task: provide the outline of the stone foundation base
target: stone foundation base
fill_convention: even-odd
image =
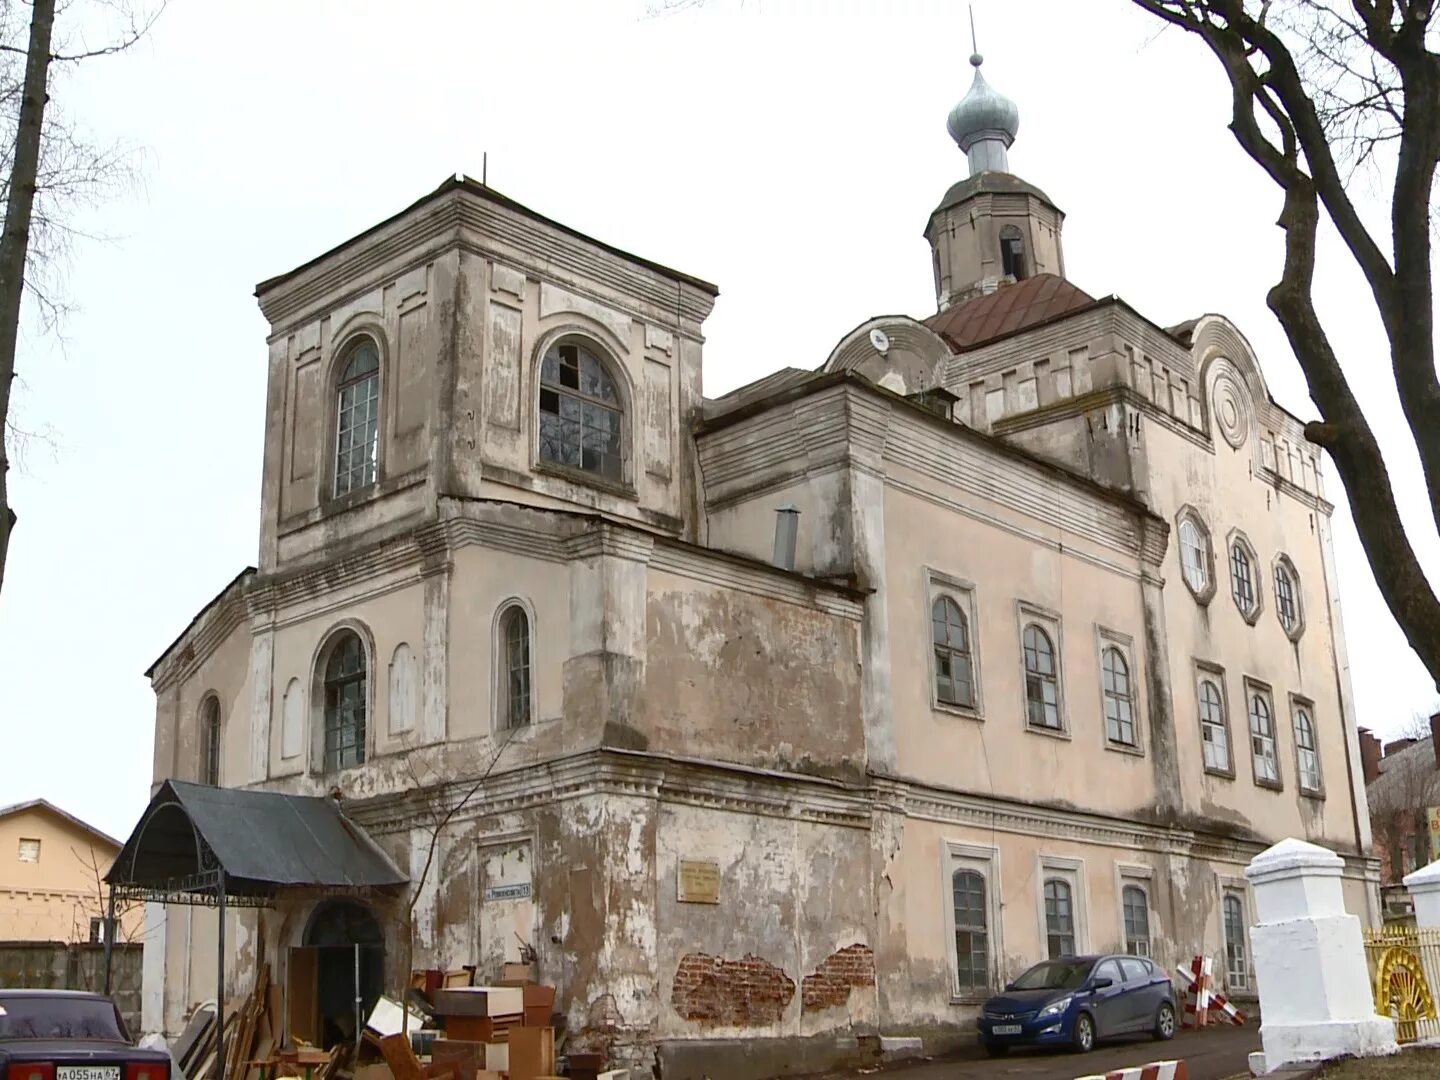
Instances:
[[[1339,1020],[1285,1025],[1262,1022],[1260,1031],[1264,1052],[1251,1058],[1251,1070],[1258,1076],[1297,1063],[1314,1063],[1345,1055],[1360,1057],[1384,1056],[1398,1052],[1393,1021],[1379,1015],[1363,1019],[1343,1021]]]

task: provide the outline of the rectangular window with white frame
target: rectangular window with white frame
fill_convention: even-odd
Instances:
[[[1318,743],[1318,734],[1314,704],[1309,700],[1293,694],[1289,698],[1293,738],[1296,755],[1297,781],[1301,794],[1314,798],[1323,797],[1324,791]]]
[[[1083,860],[1056,856],[1039,855],[1036,878],[1038,887],[1037,910],[1044,956],[1035,959],[1083,955],[1088,947],[1088,905],[1086,897]]]
[[[1206,773],[1234,780],[1235,769],[1230,711],[1223,668],[1203,661],[1195,661],[1196,699],[1202,745],[1203,765]]]
[[[1254,783],[1258,786],[1279,790],[1283,788],[1278,753],[1278,728],[1273,695],[1269,685],[1247,677],[1244,681],[1246,716],[1249,734],[1249,743]]]
[[[1125,953],[1147,957],[1153,956],[1154,915],[1151,900],[1153,889],[1153,870],[1149,866],[1116,863],[1116,885],[1120,901],[1119,922],[1121,947]]]
[[[947,840],[943,846],[943,883],[952,977],[951,997],[957,1002],[985,1000],[1001,984],[999,965],[1003,955],[1000,928],[1000,855],[997,848]]]
[[[933,709],[978,719],[983,718],[983,702],[980,674],[980,648],[975,585],[963,579],[927,567],[925,574],[925,593],[931,638],[930,657],[930,698]]]
[[[1136,754],[1143,753],[1138,687],[1139,679],[1134,659],[1133,640],[1130,636],[1098,625],[1096,629],[1102,713],[1105,733],[1105,743],[1108,748]]]
[[[1022,601],[1017,601],[1017,617],[1020,640],[1023,705],[1027,731],[1069,738],[1066,716],[1062,655],[1062,628],[1059,614]]]

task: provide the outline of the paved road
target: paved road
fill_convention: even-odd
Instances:
[[[890,1067],[876,1074],[887,1080],[994,1080],[1071,1080],[1082,1075],[1177,1058],[1187,1061],[1189,1080],[1223,1080],[1238,1075],[1248,1076],[1248,1053],[1260,1049],[1258,1025],[1253,1021],[1244,1027],[1231,1026],[1210,1028],[1200,1032],[1182,1031],[1169,1044],[1142,1039],[1105,1043],[1088,1055],[1058,1052],[1016,1051],[1002,1059],[989,1059],[978,1053],[965,1057]]]

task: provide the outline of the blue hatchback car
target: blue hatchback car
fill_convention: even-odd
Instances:
[[[1128,955],[1062,957],[1036,964],[986,1002],[977,1021],[981,1043],[991,1056],[1005,1055],[1012,1046],[1069,1046],[1081,1052],[1089,1051],[1100,1037],[1149,1032],[1158,1040],[1173,1038],[1177,1022],[1175,993],[1168,975],[1148,958]]]

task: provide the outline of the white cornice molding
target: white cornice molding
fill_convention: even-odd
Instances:
[[[475,799],[454,814],[453,823],[531,811],[561,800],[588,796],[633,797],[724,811],[862,829],[873,829],[878,815],[887,814],[1017,836],[1041,836],[1122,849],[1245,864],[1269,845],[1266,840],[1222,836],[1177,826],[1154,825],[1101,814],[1003,800],[897,777],[871,776],[864,784],[640,751],[593,749],[510,769],[485,779]],[[423,791],[405,790],[347,803],[346,814],[377,834],[401,832],[421,825],[436,813],[450,812],[475,785],[475,778],[459,777]],[[1345,855],[1350,874],[1364,874],[1376,860],[1363,856]],[[286,790],[272,781],[268,788]]]
[[[234,583],[203,617],[175,642],[153,669],[150,677],[153,692],[158,696],[180,681],[190,676],[210,657],[234,630],[251,616],[253,609],[245,587],[246,579]]]
[[[690,579],[820,611],[857,622],[863,615],[863,602],[854,591],[719,551],[713,551],[609,521],[515,504],[491,504],[482,509],[429,524],[355,552],[293,572],[248,579],[214,605],[171,649],[154,670],[151,683],[157,695],[204,663],[235,628],[248,620],[253,632],[261,632],[327,612],[333,612],[416,583],[429,575],[452,571],[454,552],[471,545],[561,564],[599,556],[642,562]]]

